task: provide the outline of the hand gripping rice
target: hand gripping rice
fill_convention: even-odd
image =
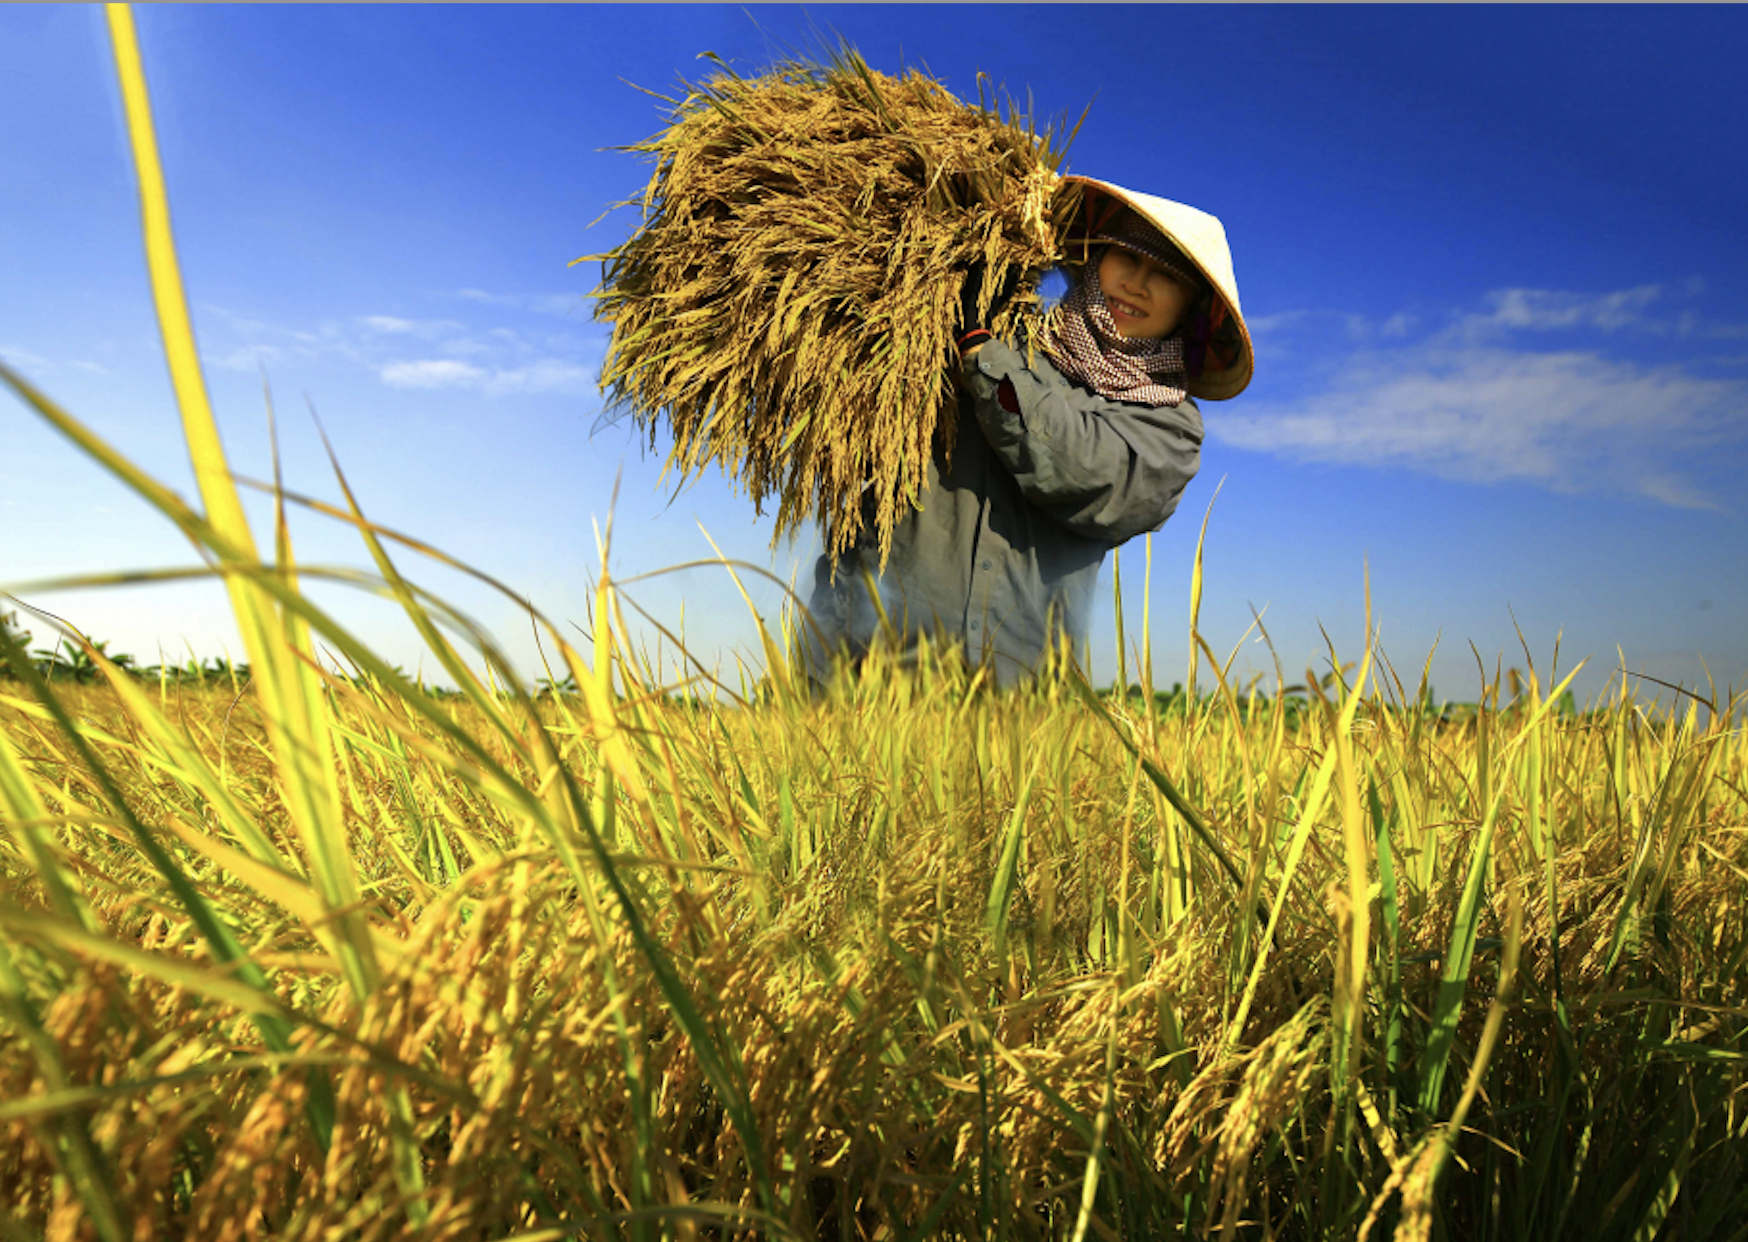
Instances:
[[[846,48],[824,65],[792,61],[753,78],[724,71],[686,90],[664,130],[627,150],[653,155],[657,166],[642,198],[643,223],[625,243],[604,256],[594,315],[613,329],[600,383],[613,408],[631,413],[655,445],[664,419],[673,444],[662,477],[677,465],[682,486],[714,460],[762,513],[770,496],[778,497],[776,540],[814,518],[833,563],[871,520],[884,566],[895,523],[922,491],[935,436],[950,453],[956,397],[949,374],[963,288],[973,265],[986,265],[980,314],[1011,273],[1021,272],[1020,293],[986,325],[1004,335],[1037,310],[1036,279],[1058,258],[1080,193],[1056,173],[1066,147],[1016,109],[964,104],[924,73],[882,76]]]

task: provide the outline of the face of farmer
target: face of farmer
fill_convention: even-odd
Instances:
[[[1099,283],[1119,332],[1127,338],[1165,337],[1174,331],[1195,298],[1195,292],[1152,259],[1114,244],[1106,245],[1099,267]]]

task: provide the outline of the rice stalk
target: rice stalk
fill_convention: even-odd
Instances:
[[[10,1236],[420,1239],[621,1237],[1320,1238],[1376,1234],[1740,1242],[1748,1204],[1748,751],[1735,695],[1665,711],[1621,693],[1577,709],[1552,671],[1505,702],[1498,671],[1465,708],[1405,693],[1372,629],[1353,678],[1332,649],[1328,683],[1241,693],[1194,623],[1219,688],[1155,698],[1145,645],[1141,703],[1093,687],[1063,652],[1030,690],[995,695],[950,652],[928,652],[913,674],[880,655],[818,702],[786,691],[787,668],[741,669],[739,696],[700,697],[704,667],[683,645],[674,681],[632,646],[603,537],[591,664],[547,617],[530,616],[578,692],[532,695],[492,639],[415,585],[387,549],[453,561],[368,519],[340,475],[344,506],[307,500],[275,483],[275,561],[266,563],[213,516],[181,501],[12,370],[0,369],[19,400],[191,538],[281,665],[249,683],[142,686],[88,637],[74,642],[92,683],[48,681],[7,629],[0,706],[0,1195]],[[319,577],[397,598],[416,634],[448,644],[459,688],[444,698],[402,676],[303,593]],[[283,513],[298,503],[358,530],[377,573],[294,565]],[[186,579],[166,571],[73,578],[33,589]],[[329,764],[287,760],[294,737],[307,737]],[[318,850],[350,876],[323,881]],[[305,660],[318,637],[340,663]]]
[[[613,405],[631,413],[655,446],[663,432],[673,440],[662,477],[677,469],[681,486],[713,462],[750,496],[758,513],[776,496],[775,540],[816,519],[833,563],[869,527],[884,567],[896,521],[918,501],[935,444],[951,452],[957,395],[947,376],[968,271],[983,267],[982,313],[1012,272],[1020,290],[987,326],[1006,335],[1037,310],[1036,279],[1058,259],[1079,191],[1057,186],[1065,145],[1059,126],[1039,131],[1030,113],[962,102],[920,70],[888,77],[845,46],[824,64],[791,60],[753,78],[722,71],[690,86],[658,135],[623,149],[653,158],[657,167],[639,200],[642,219],[632,238],[602,257],[595,314],[613,328],[601,382]]]

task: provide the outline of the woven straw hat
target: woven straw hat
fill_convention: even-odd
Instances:
[[[1241,309],[1230,251],[1223,225],[1216,217],[1192,207],[1083,176],[1063,176],[1062,185],[1078,184],[1082,189],[1082,207],[1070,234],[1071,242],[1080,242],[1080,261],[1085,261],[1086,249],[1122,207],[1130,207],[1181,250],[1195,264],[1223,302],[1228,320],[1236,329],[1237,355],[1225,369],[1205,369],[1186,385],[1191,396],[1215,400],[1233,398],[1247,386],[1255,369],[1252,342]]]

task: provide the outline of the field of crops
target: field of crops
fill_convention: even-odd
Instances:
[[[0,687],[0,1233],[9,1239],[1156,1238],[1748,1240],[1748,755],[1736,703],[1683,693],[1646,708],[1625,687],[1578,711],[1553,671],[1531,668],[1466,712],[1441,711],[1377,649],[1330,655],[1329,676],[1240,693],[1205,646],[1197,655],[1212,695],[1155,694],[1149,657],[1101,694],[1064,658],[1026,692],[997,694],[950,662],[903,674],[878,660],[815,697],[790,676],[783,636],[766,637],[763,677],[720,688],[665,672],[629,641],[614,582],[603,570],[586,652],[545,625],[554,694],[520,690],[494,646],[401,575],[408,544],[340,508],[455,692],[437,696],[383,662],[301,591],[280,498],[270,556],[247,526],[199,377],[126,8],[109,10],[138,166],[159,319],[201,492],[197,508],[138,470],[18,373],[0,366],[8,390],[189,536],[230,598],[248,660],[218,676],[138,675],[71,634],[36,656],[5,630]]]
[[[1370,662],[1296,712],[1293,699],[1096,697],[1069,673],[1022,695],[988,696],[952,669],[919,680],[876,669],[817,703],[775,679],[756,703],[683,702],[660,692],[646,666],[615,648],[621,695],[569,650],[584,696],[435,698],[388,675],[315,675],[294,731],[258,680],[237,693],[113,675],[103,686],[45,682],[26,661],[0,701],[3,1023],[0,1182],[17,1237],[1173,1237],[1731,1238],[1747,1221],[1748,746],[1717,715],[1644,713],[1627,700],[1574,716],[1553,710],[1533,677],[1518,700],[1447,721]]]

